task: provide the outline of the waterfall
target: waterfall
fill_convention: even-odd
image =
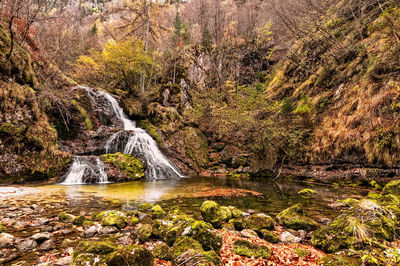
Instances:
[[[107,179],[107,175],[104,170],[104,164],[98,156],[93,160],[88,156],[73,156],[73,162],[68,172],[64,177],[64,181],[63,184],[83,184],[88,183],[88,181],[99,183],[108,183]]]
[[[103,148],[106,153],[113,153],[120,152],[126,154],[131,154],[145,161],[147,166],[146,175],[147,179],[157,179],[176,178],[183,177],[179,170],[174,165],[159,149],[156,143],[146,131],[137,127],[135,121],[130,120],[118,103],[116,99],[109,94],[99,90],[95,90],[87,87],[80,86],[76,88],[85,89],[96,108],[106,113],[111,111],[113,115],[122,125],[121,131],[113,134],[104,144]],[[108,182],[107,176],[104,170],[104,165],[98,156],[96,159],[96,163],[91,163],[86,156],[74,156],[73,163],[68,173],[64,176],[62,184],[82,184],[88,181],[90,176],[97,175],[96,182],[100,183],[104,183]],[[112,127],[118,127],[116,124]]]

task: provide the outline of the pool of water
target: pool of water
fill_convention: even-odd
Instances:
[[[242,179],[223,177],[191,177],[171,180],[138,181],[121,183],[89,185],[51,185],[32,187],[18,187],[13,193],[13,188],[7,187],[0,188],[0,198],[3,204],[13,203],[11,205],[29,204],[58,203],[65,207],[79,211],[93,211],[110,208],[125,209],[134,209],[140,204],[144,202],[158,203],[162,206],[178,205],[186,211],[198,214],[199,208],[203,201],[209,199],[215,200],[223,205],[233,205],[243,210],[252,210],[261,211],[271,215],[275,215],[284,209],[298,202],[302,202],[308,215],[315,218],[322,217],[331,217],[338,212],[330,206],[337,201],[349,197],[357,197],[364,196],[366,192],[354,189],[334,188],[327,186],[292,181],[276,182],[265,179]],[[312,199],[304,199],[296,193],[305,188],[313,188],[317,193]],[[239,188],[239,196],[235,195]]]

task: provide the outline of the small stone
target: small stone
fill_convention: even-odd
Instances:
[[[116,227],[112,226],[107,226],[99,228],[98,232],[101,234],[112,234],[118,232],[118,229]]]
[[[68,256],[60,258],[54,262],[54,265],[57,266],[68,266],[72,264],[72,256]]]
[[[14,246],[15,241],[15,237],[13,235],[6,233],[1,233],[0,236],[0,249],[5,248],[9,248]]]
[[[37,242],[42,242],[51,238],[51,234],[47,232],[43,232],[45,233],[37,233],[31,236],[31,239],[35,240]]]
[[[38,250],[45,251],[47,251],[55,248],[55,242],[51,239],[49,239],[45,241],[39,246]]]
[[[303,230],[298,230],[297,233],[299,238],[304,239],[307,237],[307,232]]]
[[[248,238],[256,238],[258,237],[257,233],[253,230],[249,229],[245,229],[240,232],[241,236]]]
[[[33,249],[37,247],[37,245],[36,241],[35,241],[31,239],[27,239],[23,241],[17,245],[18,250],[22,252],[28,251]]]
[[[92,237],[97,234],[98,231],[96,226],[92,226],[90,227],[83,232],[82,233],[82,237],[88,237],[86,238]]]
[[[289,232],[287,231],[286,231],[282,233],[280,237],[281,241],[285,244],[294,243],[298,243],[302,240],[301,239],[295,236]]]

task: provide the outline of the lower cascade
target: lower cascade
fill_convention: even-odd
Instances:
[[[100,110],[109,110],[121,124],[123,128],[120,128],[120,131],[113,134],[104,144],[102,148],[106,154],[119,152],[133,155],[145,161],[147,166],[146,175],[146,179],[157,179],[178,178],[183,176],[173,163],[160,151],[156,143],[146,131],[140,128],[136,127],[136,123],[128,118],[123,112],[116,99],[107,93],[87,87],[79,86],[78,88],[86,90],[93,104]],[[62,176],[62,184],[104,183],[108,183],[107,175],[104,169],[104,165],[100,158],[96,156],[74,156],[72,165],[66,175]],[[89,157],[96,157],[94,160]],[[119,129],[114,124],[113,127]]]

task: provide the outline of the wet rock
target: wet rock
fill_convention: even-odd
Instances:
[[[233,219],[240,218],[244,217],[243,216],[243,212],[239,209],[233,206],[229,206],[228,208],[230,209],[231,213]]]
[[[6,233],[1,233],[0,236],[0,249],[13,247],[15,243],[15,237],[13,235]]]
[[[21,242],[16,246],[20,252],[23,252],[31,250],[36,248],[37,246],[37,242],[31,239],[26,239]]]
[[[49,219],[45,218],[40,218],[37,220],[40,225],[46,225],[51,221]]]
[[[146,224],[150,224],[152,223],[152,219],[150,215],[148,214],[142,213],[138,213],[138,218],[140,222]]]
[[[280,238],[274,233],[268,230],[264,229],[262,229],[261,232],[262,235],[264,240],[265,240],[271,243],[275,244],[281,242]]]
[[[138,209],[141,212],[146,213],[150,213],[151,211],[154,206],[152,204],[148,203],[144,203],[140,205]]]
[[[302,205],[298,203],[284,210],[280,213],[277,215],[277,219],[280,224],[287,227],[288,228],[296,230],[305,230],[310,231],[315,230],[319,227],[318,223],[313,220],[312,219],[305,216],[304,215]]]
[[[331,221],[331,219],[327,218],[321,218],[317,221],[320,221],[318,222],[324,225],[326,225],[330,223]]]
[[[261,245],[257,245],[245,240],[235,240],[233,244],[233,248],[234,252],[240,255],[248,257],[252,257],[257,258],[262,257],[266,259],[270,257],[271,255],[271,251],[269,247]]]
[[[273,219],[269,216],[263,213],[258,213],[260,214],[254,214],[247,218],[244,222],[245,229],[246,228],[248,228],[259,232],[262,229],[266,229],[270,230],[274,228],[274,223]]]
[[[245,229],[241,231],[240,234],[242,237],[251,238],[258,238],[258,234],[253,230],[249,229]]]
[[[140,246],[135,245],[121,248],[107,255],[106,260],[107,265],[110,266],[131,265],[152,266],[154,265],[154,257],[152,253],[147,248]]]
[[[56,246],[56,245],[53,239],[49,239],[45,241],[38,247],[38,250],[43,251],[47,251],[55,248]]]
[[[282,233],[280,237],[280,240],[285,244],[295,243],[299,243],[301,240],[301,239],[295,236],[289,232],[287,231],[286,231]]]
[[[299,195],[303,198],[308,199],[313,197],[316,193],[314,190],[310,189],[304,189],[300,191],[299,190],[298,195]]]

